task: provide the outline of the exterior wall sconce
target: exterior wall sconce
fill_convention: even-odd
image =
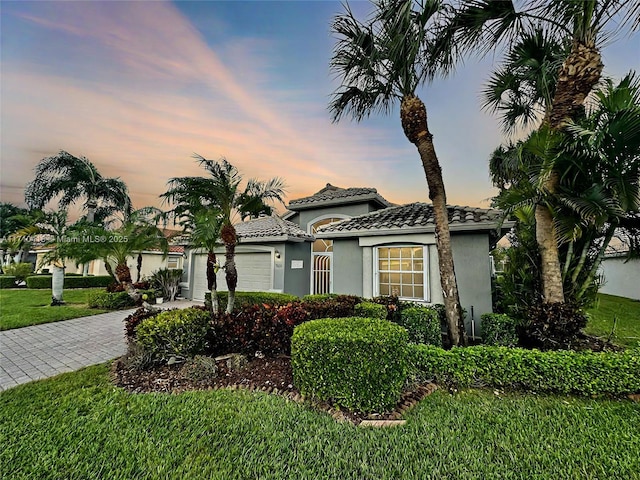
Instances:
[[[281,257],[281,255],[279,251],[277,250],[275,250],[275,257],[276,259],[280,259]]]

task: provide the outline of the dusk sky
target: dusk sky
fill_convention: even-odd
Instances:
[[[343,187],[374,187],[391,202],[428,201],[426,182],[416,148],[406,140],[400,125],[398,107],[387,117],[376,115],[357,124],[346,118],[333,125],[326,105],[338,84],[328,68],[335,40],[330,33],[331,19],[342,10],[339,2],[208,2],[121,1],[117,2],[1,2],[1,201],[24,205],[24,185],[33,178],[33,169],[40,160],[61,150],[88,157],[105,176],[120,176],[128,185],[135,208],[157,204],[169,177],[203,174],[192,157],[194,152],[214,160],[224,156],[248,178],[266,179],[278,175],[287,183],[287,200],[309,195],[330,183]],[[427,86],[418,92],[426,104],[450,204],[487,207],[494,192],[490,184],[487,164],[490,152],[503,141],[497,119],[481,110],[479,92],[491,69],[492,57],[479,62],[469,61],[454,76]],[[620,38],[602,51],[606,74],[619,78],[630,69],[640,70],[640,35]],[[364,18],[369,7],[368,2],[352,2],[353,10]]]

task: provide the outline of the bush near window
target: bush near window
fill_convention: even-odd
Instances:
[[[16,278],[15,276],[5,275],[0,275],[0,289],[4,289],[13,288],[16,286]]]
[[[458,388],[474,386],[485,386],[541,392],[599,396],[603,395],[618,396],[640,392],[640,348],[631,349],[621,352],[604,352],[544,351],[494,346],[478,346],[445,350],[436,347],[423,345],[409,345],[409,353],[411,367],[414,373],[424,378],[432,378],[438,383]]]
[[[89,293],[88,302],[88,306],[91,308],[97,308],[113,310],[136,307],[136,301],[126,292],[119,292],[111,293],[104,291],[97,291]]]
[[[415,343],[420,343],[442,347],[442,337],[440,319],[437,311],[431,308],[422,306],[413,306],[403,310],[401,316],[401,325],[407,330],[410,342]]]
[[[253,305],[260,305],[264,304],[271,305],[283,305],[300,299],[294,295],[271,292],[236,292],[236,297],[234,307],[234,312],[239,312],[245,307]],[[218,296],[219,308],[221,312],[225,310],[228,302],[228,292],[227,291],[217,292]],[[205,307],[211,309],[211,298],[210,293],[205,293]]]
[[[518,345],[519,340],[517,331],[518,323],[516,320],[505,314],[487,314],[481,315],[482,339],[483,344],[488,345],[514,347]]]
[[[4,271],[6,275],[12,276],[16,277],[16,282],[20,282],[24,281],[27,277],[33,273],[33,264],[26,262],[16,263],[4,266]]]
[[[334,318],[353,317],[355,314],[355,306],[362,302],[362,298],[350,295],[335,295],[328,298],[323,298],[307,300],[303,301],[304,308],[309,314],[309,319]]]
[[[108,275],[104,276],[93,276],[65,275],[64,286],[65,289],[86,288],[107,287],[112,282],[112,278]],[[27,287],[33,289],[50,289],[52,286],[52,275],[34,275],[26,278]]]
[[[206,341],[210,320],[210,313],[203,307],[192,307],[184,309],[165,311],[157,315],[143,320],[136,329],[136,342],[147,352],[151,353],[155,360],[166,360],[172,356],[191,357],[197,354],[205,353]]]
[[[407,333],[404,328],[385,320],[352,317],[339,319],[322,319],[306,322],[295,328],[291,343],[291,360],[295,384],[303,394],[334,403],[353,410],[366,412],[385,411],[393,407],[399,399],[407,376]]]
[[[355,316],[367,318],[375,318],[383,320],[387,320],[388,311],[386,306],[375,303],[369,302],[362,302],[355,305],[354,312]]]
[[[253,354],[258,351],[270,354],[289,354],[291,338],[295,326],[309,319],[309,315],[301,302],[292,302],[286,305],[279,306],[263,305],[250,305],[243,308],[241,312],[230,314],[222,313],[215,317],[209,337],[209,343],[214,354],[237,352]]]

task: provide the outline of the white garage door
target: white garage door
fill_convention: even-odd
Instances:
[[[253,252],[249,253],[236,253],[235,258],[238,275],[238,284],[236,288],[237,291],[268,291],[273,288],[272,277],[272,261],[270,252]],[[207,290],[206,271],[206,265],[207,255],[203,254],[201,255],[195,255],[193,265],[194,276],[193,293],[192,298],[195,300],[204,300],[204,295]],[[217,277],[218,291],[228,291],[226,283],[224,270],[219,270]],[[218,262],[224,263],[224,254],[217,254]]]

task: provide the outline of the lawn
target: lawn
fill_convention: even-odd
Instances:
[[[113,479],[149,478],[206,479],[425,479],[432,478],[569,479],[640,478],[640,405],[629,401],[529,395],[495,395],[492,391],[472,390],[452,394],[438,390],[407,415],[407,425],[388,429],[368,429],[337,423],[331,418],[276,396],[228,390],[184,393],[179,395],[157,394],[129,394],[109,384],[107,365],[100,365],[51,379],[20,386],[0,394],[0,470],[6,478],[56,479],[60,478]]]
[[[640,345],[640,301],[604,294],[598,294],[598,305],[589,311],[590,319],[586,329],[586,333],[605,338],[608,338],[612,330],[614,323],[614,317],[618,318],[612,341],[617,344],[630,347]]]
[[[71,289],[65,290],[63,295],[66,305],[62,306],[51,307],[51,289],[0,289],[0,311],[1,315],[0,330],[5,330],[27,326],[64,320],[97,314],[106,312],[106,310],[90,309],[87,305],[89,292],[102,289]]]

